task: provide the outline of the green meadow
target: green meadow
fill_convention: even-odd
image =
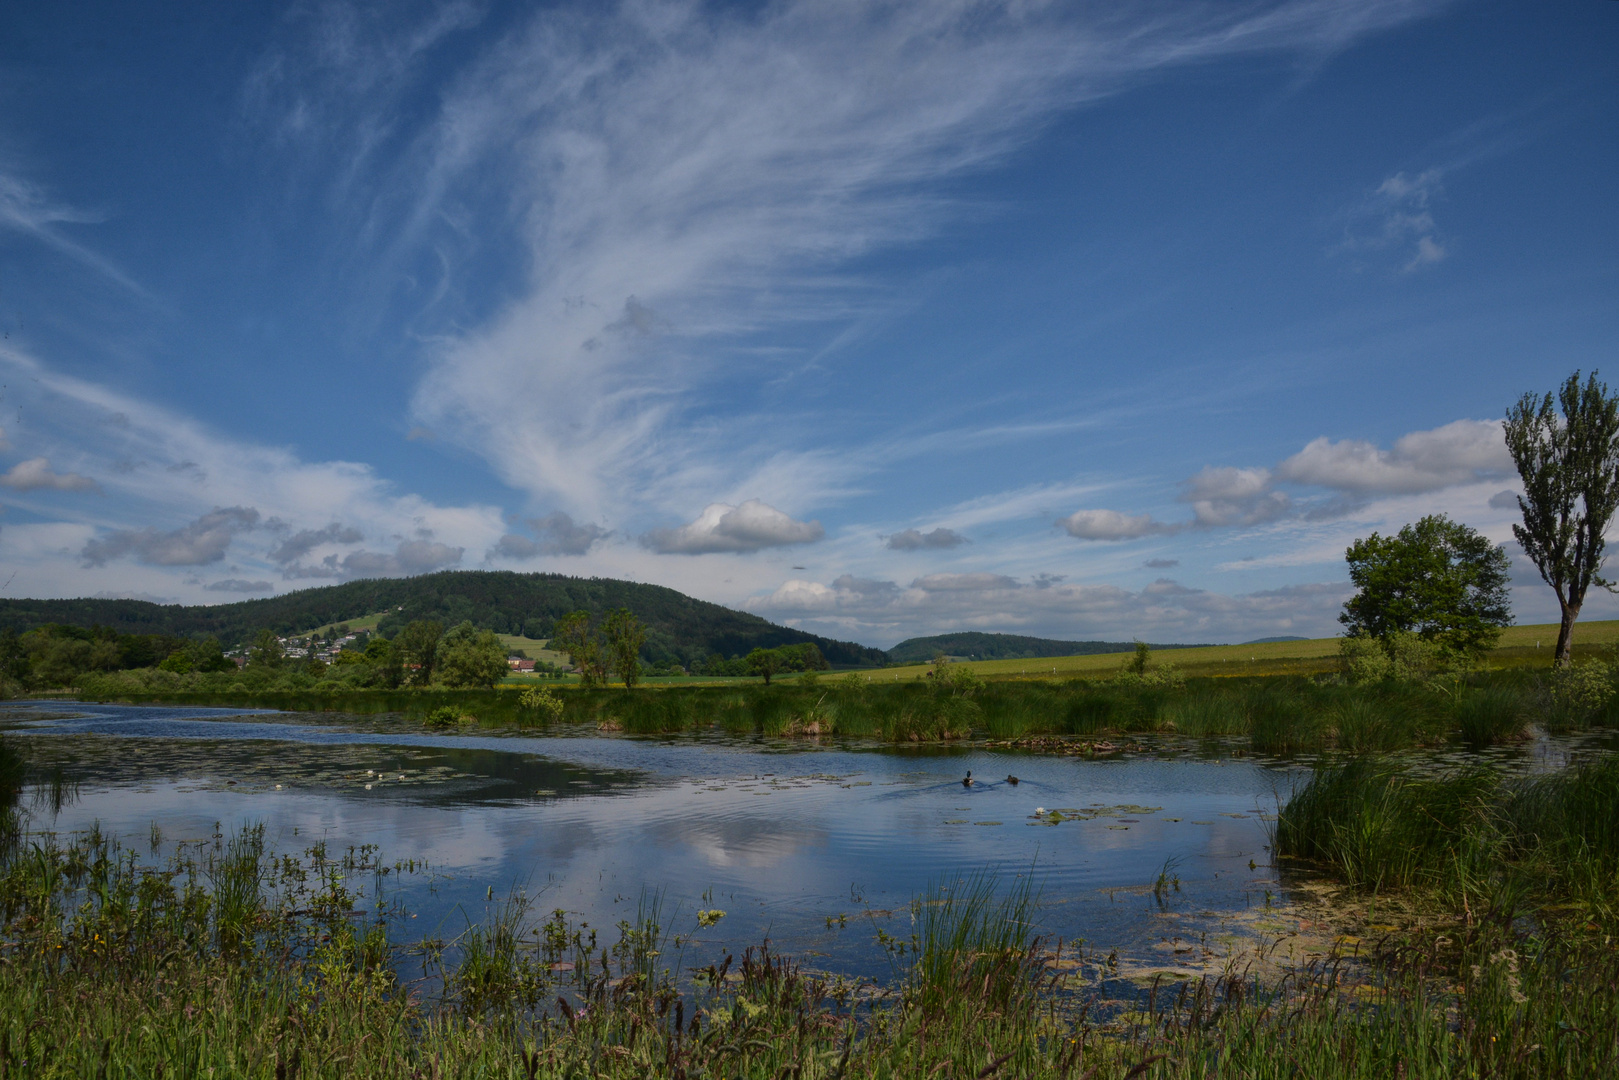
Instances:
[[[1339,668],[1339,638],[1332,638],[1244,645],[1230,645],[1154,651],[1154,664],[1173,666],[1187,676],[1241,676],[1325,673]],[[1113,674],[1128,658],[1128,654],[1095,654],[1055,658],[966,662],[962,664],[986,679],[1093,677]],[[1549,666],[1558,631],[1556,623],[1506,627],[1496,648],[1486,654],[1486,667]],[[1577,623],[1574,648],[1576,659],[1608,657],[1619,640],[1619,620]],[[882,669],[881,679],[897,681],[922,677],[930,670],[927,664]]]

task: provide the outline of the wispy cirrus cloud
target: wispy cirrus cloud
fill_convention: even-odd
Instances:
[[[371,29],[356,15],[312,21],[303,47],[278,46],[252,85],[253,112],[290,138],[352,148],[338,186],[391,281],[430,263],[432,304],[462,298],[455,322],[436,329],[429,367],[413,401],[418,428],[482,455],[507,483],[584,520],[624,520],[643,508],[669,511],[753,489],[787,493],[761,472],[761,461],[780,472],[796,457],[818,456],[798,477],[820,486],[860,472],[859,449],[829,455],[816,444],[814,422],[789,431],[760,413],[714,421],[710,403],[798,361],[739,348],[758,336],[844,317],[868,300],[863,284],[838,276],[851,259],[933,235],[962,211],[939,185],[1001,162],[1062,113],[1120,92],[1163,70],[1259,52],[1324,54],[1443,6],[1440,0],[1376,0],[1351,6],[1322,0],[1091,9],[1060,5],[789,2],[741,12],[682,0],[542,10],[520,24],[450,81],[436,110],[405,134],[418,112],[397,106],[419,60],[478,18],[471,8],[448,6],[404,29]],[[522,263],[527,276],[497,310],[480,309],[468,287],[488,258]],[[471,237],[511,237],[499,251]]]
[[[146,290],[114,263],[93,249],[71,238],[63,229],[64,225],[99,223],[106,219],[106,214],[73,208],[51,198],[42,187],[12,173],[0,171],[0,229],[9,229],[33,238],[137,295],[147,297]]]
[[[1401,171],[1387,178],[1358,206],[1349,213],[1341,250],[1353,252],[1390,251],[1402,259],[1402,271],[1408,273],[1443,260],[1449,253],[1433,217],[1433,206],[1442,192],[1442,170],[1431,167],[1413,176]]]

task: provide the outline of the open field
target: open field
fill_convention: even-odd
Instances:
[[[1340,638],[1333,638],[1246,645],[1230,645],[1159,651],[1152,654],[1154,666],[1171,665],[1187,676],[1242,676],[1319,673],[1336,669]],[[1110,676],[1128,661],[1130,654],[1095,654],[1060,658],[966,662],[961,665],[988,679]],[[1549,665],[1558,630],[1556,623],[1508,627],[1489,659],[1490,667],[1525,666],[1538,661]],[[1597,655],[1619,644],[1619,620],[1578,623],[1575,632],[1576,658]],[[928,665],[912,665],[872,671],[873,677],[895,682],[918,678],[928,672]]]
[[[544,661],[559,667],[568,667],[569,661],[567,654],[547,649],[549,639],[534,639],[519,635],[496,634],[502,644],[509,651],[516,650],[520,651],[529,658],[539,661]]]
[[[339,626],[347,626],[351,632],[368,631],[374,631],[380,622],[389,612],[381,611],[357,618],[327,624],[310,631],[301,631],[295,636],[306,637],[312,634],[323,638],[332,632]]]

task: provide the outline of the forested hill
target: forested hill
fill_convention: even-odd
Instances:
[[[496,632],[545,638],[557,617],[580,608],[598,614],[620,606],[631,610],[649,629],[643,656],[651,662],[692,664],[716,653],[729,657],[748,653],[752,648],[814,642],[833,666],[878,665],[888,661],[882,650],[829,639],[772,624],[763,618],[692,598],[669,588],[613,579],[491,571],[449,571],[409,578],[360,580],[297,591],[270,598],[209,606],[164,605],[132,600],[0,600],[0,628],[22,632],[47,623],[108,627],[123,633],[162,634],[184,637],[215,635],[226,648],[246,643],[260,628],[287,635],[388,610],[379,629],[389,636],[412,619],[435,619],[449,626],[465,620]]]
[[[1134,642],[1068,641],[998,633],[962,632],[905,640],[887,651],[893,663],[911,664],[931,661],[937,654],[981,660],[1019,659],[1130,652],[1136,647]],[[1151,649],[1175,649],[1195,646],[1174,644],[1150,644]]]

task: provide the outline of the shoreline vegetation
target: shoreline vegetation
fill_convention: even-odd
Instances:
[[[1359,681],[1340,675],[1184,679],[1173,667],[1116,670],[1109,679],[984,681],[967,665],[941,665],[927,678],[891,683],[863,673],[805,677],[768,686],[674,686],[626,690],[537,683],[524,688],[471,689],[192,691],[148,689],[125,673],[84,678],[77,696],[82,700],[272,709],[296,712],[394,713],[441,728],[593,729],[644,736],[716,729],[738,735],[869,739],[898,744],[984,739],[1005,744],[1152,734],[1205,738],[1247,737],[1256,753],[1281,754],[1322,751],[1377,752],[1458,742],[1475,747],[1523,741],[1534,727],[1560,734],[1619,722],[1619,665],[1591,660],[1568,669],[1417,673]]]
[[[942,883],[913,903],[914,935],[885,941],[893,966],[889,979],[841,979],[782,956],[767,942],[733,952],[703,942],[702,931],[724,913],[667,911],[655,894],[616,929],[576,925],[565,912],[539,913],[522,894],[492,904],[452,940],[403,941],[395,932],[410,920],[395,883],[427,867],[388,863],[373,846],[271,851],[259,826],[167,848],[154,832],[150,857],[94,829],[68,837],[17,832],[0,858],[0,1076],[421,1077],[797,1078],[910,1077],[984,1078],[1553,1077],[1603,1076],[1619,1065],[1619,916],[1619,758],[1607,755],[1553,776],[1509,781],[1483,768],[1421,778],[1370,759],[1322,771],[1283,808],[1275,827],[1278,853],[1333,876],[1360,900],[1420,916],[1398,927],[1370,920],[1330,951],[1280,973],[1238,958],[1214,977],[1155,977],[1148,986],[1108,977],[1110,960],[1038,936],[1039,900],[1026,878],[1000,889],[989,875]]]

